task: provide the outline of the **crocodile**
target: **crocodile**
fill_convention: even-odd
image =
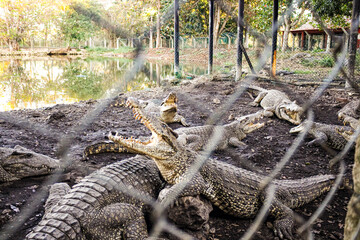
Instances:
[[[33,228],[31,232],[27,234],[26,239],[42,239],[46,240],[77,239],[137,239],[144,239],[148,236],[146,223],[144,216],[152,209],[147,204],[135,197],[129,196],[127,192],[133,189],[137,190],[141,196],[152,199],[156,199],[160,190],[164,187],[166,183],[161,176],[157,167],[152,160],[144,156],[137,155],[137,156],[120,161],[106,166],[92,173],[84,178],[70,190],[65,189],[61,192],[66,195],[59,196],[52,201],[38,225]],[[59,187],[56,189],[63,189]]]
[[[242,116],[231,122],[223,126],[224,133],[221,140],[217,146],[216,150],[225,150],[229,145],[237,147],[244,145],[241,140],[245,138],[247,134],[252,132],[264,126],[266,124],[264,123],[255,122],[263,117],[262,111],[257,111],[259,112]],[[204,126],[185,127],[174,130],[175,133],[179,136],[178,139],[182,144],[186,144],[195,151],[201,150],[208,141],[214,129],[215,125],[202,125]],[[115,152],[119,153],[123,152],[130,153],[137,153],[115,142],[100,142],[86,147],[83,154],[83,158],[86,159],[90,155],[101,153]],[[142,107],[138,100],[133,98],[128,98],[126,105],[130,106],[133,108],[138,108]]]
[[[338,118],[339,120],[344,122],[344,124],[349,124],[353,129],[357,129],[358,125],[359,127],[358,120],[360,117],[360,109],[359,111],[360,104],[360,100],[353,100],[345,105],[343,108],[338,111]]]
[[[177,111],[177,105],[178,99],[175,92],[170,92],[167,96],[163,101],[157,99],[147,100],[137,100],[138,104],[142,106],[146,111],[150,112],[155,115],[162,121],[166,123],[174,123],[178,122],[182,124],[184,126],[189,126],[187,125],[185,117],[181,116]],[[126,100],[122,97],[120,95],[120,99],[116,101],[113,105],[116,106],[124,106]]]
[[[219,161],[215,160],[210,157],[202,166],[197,174],[191,177],[191,181],[181,193],[180,196],[195,195],[202,195],[226,213],[236,217],[255,217],[264,202],[265,196],[265,190],[261,187],[262,182],[266,176]],[[109,133],[109,139],[126,147],[152,158],[155,162],[166,182],[173,185],[164,196],[172,196],[174,185],[188,178],[188,170],[192,164],[198,161],[198,156],[203,152],[196,152],[177,141],[178,135],[164,123],[148,114],[142,108],[134,108],[136,119],[140,120],[153,134],[148,141],[141,141],[137,139],[124,137],[118,134]],[[318,175],[302,179],[294,180],[273,180],[272,183],[276,188],[275,196],[271,203],[269,211],[269,215],[275,218],[274,226],[275,234],[281,238],[293,239],[292,234],[294,223],[294,213],[292,209],[303,205],[318,197],[330,189],[335,179],[335,175]]]
[[[348,140],[343,137],[338,131],[351,131],[352,129],[351,127],[336,125],[313,122],[313,123],[308,132],[314,139],[306,144],[310,146],[313,145],[320,145],[325,144],[330,147],[337,150],[343,150],[348,141]],[[296,133],[303,132],[307,123],[307,119],[299,125],[290,129],[289,133]]]
[[[349,131],[349,128],[342,127],[337,129],[336,130],[338,134],[339,134],[348,141],[350,141],[352,136],[355,132],[355,131],[352,127]]]
[[[221,139],[216,146],[215,150],[223,150],[230,146],[239,147],[245,144],[240,141],[243,139],[250,133],[264,126],[265,123],[255,122],[263,117],[263,113],[264,112],[260,111],[255,113],[242,116],[231,122],[222,126],[223,133]],[[186,144],[190,148],[195,151],[201,150],[208,142],[210,138],[216,127],[215,125],[205,125],[201,126],[184,128],[179,128],[173,131],[178,135],[177,141],[184,145]]]
[[[250,105],[255,106],[261,106],[265,110],[265,114],[270,117],[275,114],[278,118],[291,122],[293,124],[297,125],[301,123],[300,117],[303,112],[303,108],[301,106],[297,105],[296,101],[291,101],[288,96],[284,92],[274,89],[268,90],[257,86],[251,85],[247,89],[258,91],[258,95]]]
[[[27,177],[37,176],[50,174],[56,170],[60,169],[61,165],[59,160],[35,152],[18,145],[13,148],[0,147],[0,182],[8,182],[21,179]]]

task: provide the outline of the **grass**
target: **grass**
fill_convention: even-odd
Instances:
[[[97,54],[109,52],[118,53],[126,53],[130,52],[134,50],[134,48],[128,47],[123,47],[123,46],[118,49],[105,48],[103,47],[89,48],[85,49],[90,53],[97,53]]]
[[[314,74],[314,71],[306,70],[295,70],[294,73],[297,74]]]

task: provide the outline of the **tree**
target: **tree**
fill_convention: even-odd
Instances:
[[[0,9],[2,10],[2,14],[0,14],[0,37],[8,46],[10,50],[19,50],[20,46],[20,43],[24,41],[30,32],[35,28],[37,19],[40,15],[40,13],[36,7],[36,4],[31,4],[34,3],[30,0],[2,0],[0,3]]]
[[[82,14],[77,13],[73,8],[68,8],[64,14],[63,13],[62,18],[60,23],[60,27],[63,35],[69,46],[71,45],[74,40],[77,44],[78,42],[87,40],[90,36],[92,36],[95,31],[98,30],[94,24],[91,20],[89,16]]]
[[[289,34],[291,29],[297,26],[301,25],[301,23],[305,23],[305,22],[307,18],[303,18],[304,14],[306,8],[305,7],[303,3],[302,6],[294,6],[297,7],[295,8],[300,7],[300,12],[294,11],[290,12],[292,13],[286,14],[284,16],[284,24],[283,22],[284,28],[284,32],[282,46],[282,50],[283,52],[287,50],[288,48],[288,40]],[[284,4],[286,5],[286,9],[290,7],[291,1],[288,1]]]

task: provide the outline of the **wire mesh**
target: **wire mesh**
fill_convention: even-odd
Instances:
[[[150,205],[154,208],[154,214],[158,219],[154,225],[150,235],[152,237],[158,237],[163,231],[168,232],[182,239],[192,239],[192,237],[168,221],[164,216],[166,208],[180,195],[182,191],[191,181],[210,157],[221,138],[223,133],[222,127],[223,117],[244,92],[247,90],[248,86],[256,82],[256,76],[250,76],[242,80],[238,88],[230,95],[225,103],[210,115],[206,124],[212,124],[217,126],[204,149],[197,158],[185,174],[183,180],[173,187],[173,191],[160,204],[154,199],[146,198],[135,189],[129,189],[125,186],[118,185],[114,187]],[[31,123],[25,119],[20,119],[14,116],[10,113],[0,113],[0,119],[18,126],[22,129],[38,132],[39,134],[50,136],[59,141],[57,152],[58,157],[64,164],[63,169],[72,164],[72,159],[69,158],[69,149],[76,135],[84,131],[90,125],[121,92],[123,85],[130,81],[142,69],[144,62],[143,55],[141,51],[141,43],[143,38],[140,38],[133,67],[127,73],[124,77],[125,81],[118,85],[113,86],[114,91],[108,92],[98,104],[81,119],[77,125],[70,130],[70,134],[60,134],[54,133],[53,129],[43,125]],[[275,197],[274,188],[271,182],[281,171],[299,147],[309,130],[314,118],[312,107],[315,101],[319,99],[327,88],[332,84],[342,69],[346,54],[347,49],[341,47],[337,50],[333,68],[327,76],[318,76],[317,80],[315,74],[313,79],[319,81],[319,86],[309,99],[303,105],[304,110],[307,114],[308,123],[305,130],[296,138],[291,146],[286,152],[283,157],[276,165],[272,172],[265,178],[260,187],[268,190],[263,206],[249,230],[243,235],[242,239],[251,239],[254,235],[266,216],[271,204]],[[24,223],[34,212],[37,206],[41,203],[41,199],[45,198],[47,194],[46,186],[50,185],[59,181],[62,171],[59,171],[48,178],[43,184],[43,188],[27,201],[31,204],[10,222],[4,226],[0,233],[0,239],[6,239],[15,234]],[[311,231],[311,227],[314,222],[324,210],[337,190],[345,171],[345,167],[342,160],[349,150],[360,131],[358,129],[346,146],[346,148],[333,158],[332,163],[341,162],[338,175],[334,185],[322,203],[309,220],[302,224],[298,231],[300,233]],[[267,43],[269,39],[264,38],[264,35],[252,29],[245,23],[245,27],[256,37],[263,39],[264,47],[262,52],[256,60],[255,71],[257,72],[261,71],[268,61],[271,55],[271,47]],[[232,18],[236,19],[222,0],[216,1],[225,13],[229,14]],[[164,14],[162,18],[163,23],[173,16],[173,7],[171,6]],[[295,6],[303,1],[294,1],[283,15],[288,15],[292,13]],[[334,36],[321,21],[317,16],[317,20],[328,33],[330,36]],[[284,18],[280,16],[279,25],[281,25]],[[343,46],[345,44],[339,39],[339,46]],[[198,46],[197,40],[193,40],[192,44]],[[188,1],[180,1],[180,6]],[[312,10],[315,17],[317,13]],[[312,233],[308,237],[311,239]],[[182,40],[184,42],[191,40]],[[311,5],[308,1],[307,4]]]

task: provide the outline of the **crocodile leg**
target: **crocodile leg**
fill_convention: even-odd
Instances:
[[[194,196],[202,194],[210,200],[215,198],[215,193],[213,189],[210,184],[206,182],[206,181],[198,172],[182,191],[179,195],[175,197],[174,189],[175,185],[163,189],[160,193],[158,197],[158,199],[161,203],[166,198],[170,198],[174,199],[186,196]]]
[[[257,96],[253,102],[249,103],[250,106],[259,106],[259,105],[262,100],[267,94],[267,92],[265,91],[261,92],[260,92],[258,96]]]
[[[91,219],[87,227],[89,230],[87,235],[92,239],[122,239],[133,240],[144,239],[148,236],[146,222],[142,211],[136,206],[132,204],[124,203],[115,203],[110,205],[109,205],[94,213],[90,214],[89,219]]]
[[[173,122],[179,122],[184,126],[189,126],[189,124],[187,124],[185,118],[182,116],[178,114],[176,114],[173,120]]]
[[[272,203],[269,210],[269,214],[277,219],[274,222],[274,233],[281,239],[287,239],[291,240],[294,239],[293,236],[292,231],[294,224],[294,215],[292,210],[277,199],[275,198],[272,202]]]
[[[313,135],[315,139],[307,143],[308,146],[320,145],[325,144],[328,139],[327,135],[323,132],[317,132],[314,134]]]
[[[240,148],[246,146],[246,144],[241,141],[237,138],[235,137],[231,137],[229,140],[229,145],[231,145],[231,146]]]

